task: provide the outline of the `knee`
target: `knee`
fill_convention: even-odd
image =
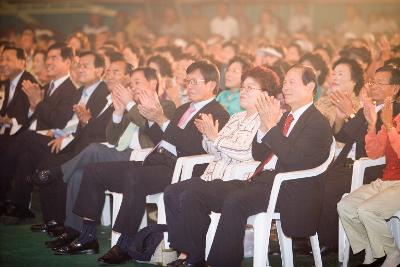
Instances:
[[[241,201],[234,196],[229,195],[225,200],[224,200],[222,208],[222,213],[240,213],[245,212],[242,201]]]
[[[338,202],[337,206],[337,210],[340,217],[341,217],[345,216],[349,214],[353,214],[354,215],[357,211],[357,209],[352,204],[351,200],[347,197],[345,197]]]
[[[180,199],[182,208],[187,207],[188,207],[191,209],[197,206],[203,202],[201,198],[199,193],[195,191],[190,190],[186,190],[181,193],[181,197]]]
[[[372,210],[371,209],[367,203],[362,203],[357,209],[357,213],[361,221],[364,221],[372,218],[373,216],[374,218],[374,211]]]

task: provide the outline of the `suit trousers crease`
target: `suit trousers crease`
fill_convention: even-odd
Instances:
[[[143,166],[141,162],[104,162],[100,163],[86,165],[80,188],[75,204],[73,212],[77,215],[99,221],[104,203],[105,196],[104,191],[107,190],[124,194],[122,204],[114,225],[113,230],[133,237],[138,230],[145,211],[146,195],[163,192],[166,186],[170,184],[173,172],[173,168],[163,165],[147,165]]]

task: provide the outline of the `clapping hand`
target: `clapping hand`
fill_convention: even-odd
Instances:
[[[381,118],[386,130],[390,130],[393,126],[393,106],[391,97],[387,97],[384,102],[384,105],[381,112]]]
[[[337,114],[339,117],[343,117],[345,118],[349,116],[353,113],[354,113],[354,108],[350,95],[347,93],[339,91],[334,91],[329,94],[329,99],[330,97],[331,102],[337,109]]]
[[[32,82],[28,80],[24,80],[22,83],[22,88],[23,92],[27,95],[29,101],[30,107],[31,110],[35,110],[38,104],[43,100],[44,96],[44,92],[37,83],[32,83]]]
[[[376,108],[372,101],[372,99],[365,94],[362,99],[364,108],[364,114],[365,118],[368,123],[368,126],[369,130],[375,131],[376,124],[377,118]]]
[[[77,115],[80,122],[84,124],[87,124],[92,117],[91,113],[89,108],[86,108],[86,106],[80,103],[73,106],[73,110]]]
[[[200,132],[207,137],[210,141],[215,141],[218,136],[219,127],[219,123],[218,120],[214,120],[211,114],[200,114],[198,119],[195,120],[195,125]]]
[[[162,124],[168,120],[168,119],[164,114],[163,109],[160,103],[156,92],[151,92],[147,90],[144,90],[139,93],[139,102],[138,109],[140,114],[144,117],[150,121],[151,121],[155,122],[161,126]]]
[[[261,123],[259,128],[262,132],[266,132],[273,127],[277,125],[280,120],[282,116],[283,112],[280,105],[280,101],[272,96],[270,96],[266,93],[264,93],[257,99],[256,108],[258,113],[260,117]]]

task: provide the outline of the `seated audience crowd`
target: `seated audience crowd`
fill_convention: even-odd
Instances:
[[[338,251],[338,223],[340,217],[354,253],[365,252],[365,265],[381,262],[384,267],[400,265],[400,253],[386,222],[400,207],[400,60],[399,56],[400,34],[391,29],[383,34],[370,33],[375,41],[365,37],[339,38],[340,34],[312,36],[300,31],[281,35],[270,11],[264,9],[260,22],[253,34],[240,34],[235,19],[227,15],[223,5],[217,10],[221,14],[212,21],[212,35],[201,34],[197,37],[185,35],[170,10],[159,36],[145,29],[129,32],[118,28],[112,32],[106,26],[95,20],[67,38],[57,38],[47,35],[34,39],[34,28],[25,28],[19,36],[3,35],[0,44],[0,213],[3,225],[30,224],[35,215],[29,207],[34,189],[39,195],[43,223],[31,225],[31,231],[46,233],[55,239],[44,244],[57,255],[99,254],[97,231],[104,205],[106,190],[123,194],[122,203],[112,229],[120,234],[117,244],[97,260],[102,264],[122,264],[136,259],[130,248],[139,230],[146,207],[146,196],[163,192],[169,245],[178,252],[179,258],[167,265],[172,267],[189,266],[238,267],[243,259],[246,221],[249,216],[266,211],[275,176],[279,173],[316,168],[327,160],[332,142],[336,140],[337,154],[325,173],[316,178],[285,182],[279,194],[278,203],[284,234],[294,239],[295,253],[300,253],[308,237],[318,233],[322,256]],[[191,179],[171,184],[177,158],[208,154],[214,156],[210,163],[195,166]],[[386,165],[366,169],[363,187],[342,198],[351,188],[353,162],[363,157],[374,159],[386,156]],[[243,180],[232,180],[229,173],[233,166],[260,161],[254,173]],[[221,215],[207,260],[205,257],[206,238],[211,212],[217,212]],[[132,151],[153,148],[143,161],[129,161]]]

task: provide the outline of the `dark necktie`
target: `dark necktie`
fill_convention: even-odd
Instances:
[[[262,163],[260,163],[253,174],[253,175],[248,178],[250,180],[255,176],[262,172],[263,171],[266,164],[270,161],[274,154],[272,153],[270,153],[265,159]],[[282,134],[285,136],[287,136],[288,131],[292,122],[293,122],[294,118],[292,114],[289,114],[286,119],[284,125],[282,129]]]
[[[54,89],[55,85],[54,87],[54,83],[52,80],[47,91],[47,96],[49,97]]]

